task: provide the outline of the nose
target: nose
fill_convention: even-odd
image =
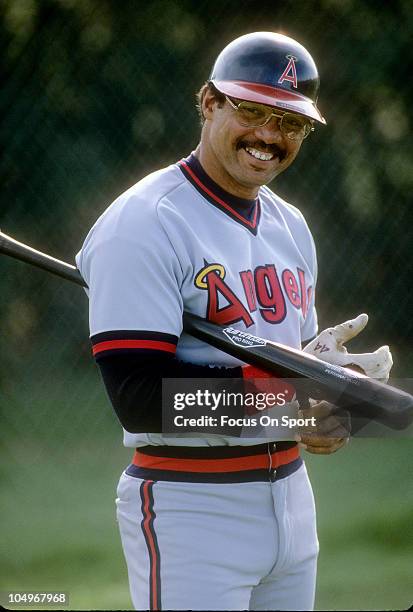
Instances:
[[[269,122],[263,126],[258,127],[254,129],[255,134],[257,138],[263,141],[267,144],[278,144],[284,142],[284,136],[280,128],[280,118],[278,117],[272,116]]]

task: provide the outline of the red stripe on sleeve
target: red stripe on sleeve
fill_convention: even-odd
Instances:
[[[93,346],[92,352],[94,356],[104,351],[122,349],[148,349],[162,351],[172,353],[176,353],[176,347],[174,343],[150,340],[112,340],[100,342]]]

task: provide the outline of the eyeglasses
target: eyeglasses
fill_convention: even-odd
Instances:
[[[280,119],[279,126],[282,133],[292,140],[298,140],[305,139],[311,131],[314,131],[313,122],[299,115],[291,113],[275,113],[272,107],[247,101],[242,101],[237,104],[225,95],[226,99],[230,105],[237,113],[238,120],[241,125],[252,128],[265,126],[273,116]]]

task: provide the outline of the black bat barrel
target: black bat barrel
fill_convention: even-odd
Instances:
[[[268,341],[231,327],[223,328],[216,324],[189,313],[184,313],[183,322],[185,332],[241,360],[274,373],[274,376],[284,378],[302,378],[306,380],[309,396],[330,401],[349,410],[357,416],[380,422],[394,429],[406,429],[413,421],[413,396],[397,388],[383,384],[338,366],[332,365],[289,347]],[[0,232],[0,252],[48,271],[84,287],[88,287],[76,267],[38,251]]]
[[[332,402],[339,407],[347,409],[355,416],[377,421],[394,429],[406,429],[413,421],[413,396],[401,390],[338,366],[332,365],[286,346],[276,344],[232,328],[223,328],[194,315],[184,313],[184,328],[186,332],[247,363],[251,363],[273,373],[275,377],[288,378],[306,378],[309,382],[305,385],[308,396]]]

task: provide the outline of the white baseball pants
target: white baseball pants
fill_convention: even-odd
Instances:
[[[117,513],[123,548],[127,564],[132,601],[136,610],[248,610],[312,610],[314,603],[318,545],[313,494],[304,463],[295,472],[274,482],[211,483],[156,481],[139,478],[123,473],[118,486]]]

